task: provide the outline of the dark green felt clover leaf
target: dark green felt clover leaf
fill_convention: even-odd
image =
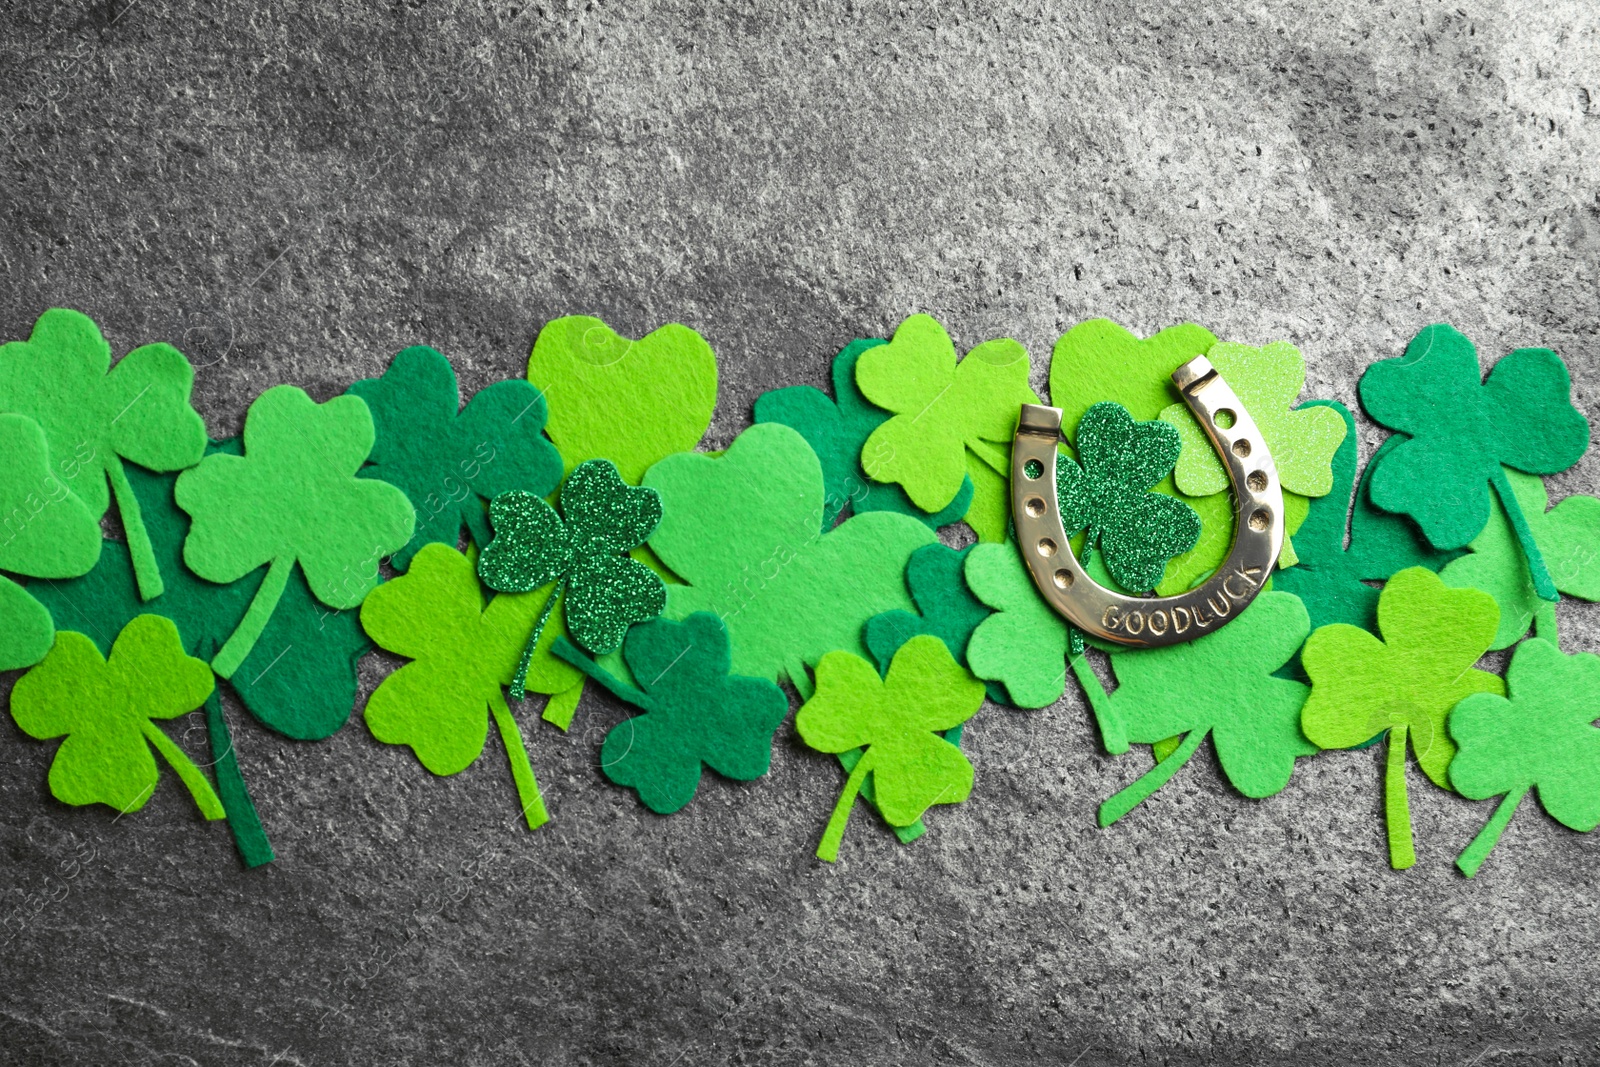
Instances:
[[[545,497],[558,486],[563,472],[562,458],[542,432],[548,412],[543,394],[524,379],[497,382],[481,390],[462,409],[456,376],[447,358],[432,348],[416,345],[399,352],[381,378],[357,381],[346,391],[364,399],[372,413],[377,438],[361,476],[384,480],[403,490],[417,511],[417,527],[410,542],[391,557],[392,566],[403,571],[418,548],[433,541],[455,545],[463,523],[480,548],[488,542],[489,532],[483,501],[515,488]]]
[[[1136,423],[1125,408],[1111,401],[1091,406],[1077,426],[1078,463],[1063,454],[1057,460],[1058,509],[1068,535],[1087,531],[1086,551],[1098,542],[1108,571],[1119,586],[1132,592],[1148,592],[1160,582],[1168,560],[1193,548],[1200,536],[1201,522],[1195,511],[1183,502],[1151,490],[1171,473],[1182,449],[1181,437],[1175,427],[1158,420]]]
[[[151,344],[132,350],[112,368],[110,349],[94,322],[80,312],[52,308],[38,318],[28,341],[0,344],[0,412],[19,413],[36,420],[43,429],[57,473],[97,518],[109,507],[108,479],[114,493],[136,567],[141,595],[147,599],[160,595],[163,587],[162,575],[154,560],[136,499],[129,488],[123,460],[157,471],[178,471],[200,462],[208,440],[203,419],[189,406],[194,371],[182,353],[168,344]]]
[[[1459,750],[1449,768],[1450,781],[1461,795],[1475,800],[1504,795],[1489,821],[1456,862],[1469,879],[1491,851],[1526,793],[1537,786],[1539,803],[1557,822],[1584,833],[1600,825],[1600,730],[1593,725],[1600,716],[1600,657],[1589,653],[1565,655],[1551,642],[1531,637],[1517,647],[1506,674],[1508,696],[1485,693],[1470,695],[1454,706],[1447,724]]]
[[[1362,376],[1359,392],[1364,409],[1376,421],[1411,437],[1375,466],[1371,491],[1376,506],[1414,517],[1431,543],[1442,549],[1462,548],[1474,539],[1490,520],[1489,487],[1493,486],[1517,532],[1540,598],[1553,602],[1560,597],[1502,467],[1534,474],[1553,474],[1572,466],[1588,448],[1588,420],[1571,404],[1571,378],[1559,355],[1549,349],[1521,348],[1500,359],[1486,380],[1481,379],[1477,354],[1469,339],[1445,324],[1424,327],[1402,356],[1372,364]]]
[[[970,474],[952,502],[934,515],[916,508],[899,485],[872,482],[861,468],[860,455],[870,434],[891,417],[864,398],[855,382],[855,367],[864,351],[886,344],[883,339],[857,339],[840,351],[832,363],[833,399],[812,386],[793,386],[770,391],[757,398],[754,407],[755,422],[780,422],[800,432],[822,463],[826,496],[821,524],[824,531],[831,529],[847,504],[855,515],[873,511],[889,511],[914,517],[935,528],[956,522],[965,515],[972,501],[974,490]]]
[[[1274,588],[1300,596],[1309,614],[1313,630],[1334,623],[1345,623],[1370,630],[1375,628],[1379,590],[1364,583],[1383,580],[1409,567],[1422,566],[1436,572],[1460,552],[1434,550],[1410,519],[1374,507],[1369,498],[1371,475],[1385,456],[1405,440],[1396,436],[1386,440],[1365,468],[1351,504],[1351,488],[1356,476],[1358,445],[1352,414],[1338,401],[1314,400],[1303,406],[1330,407],[1338,413],[1348,429],[1332,461],[1333,485],[1331,493],[1311,499],[1307,516],[1295,536],[1299,564],[1275,572]],[[1349,545],[1344,544],[1348,525]]]
[[[910,639],[921,634],[930,634],[941,638],[961,666],[967,666],[966,649],[972,634],[994,611],[972,594],[963,577],[963,568],[974,545],[957,551],[938,543],[918,548],[907,561],[906,581],[920,614],[898,609],[874,616],[866,624],[863,638],[881,672],[886,672],[895,653]],[[1003,691],[998,684],[989,686],[990,698],[1004,704]],[[958,743],[961,732],[958,727],[948,739]]]
[[[768,773],[773,735],[788,714],[788,701],[782,690],[768,679],[731,675],[731,651],[726,627],[714,613],[696,612],[679,622],[658,618],[631,629],[624,642],[623,657],[640,687],[635,689],[610,674],[564,640],[556,641],[554,654],[583,671],[621,699],[644,710],[645,714],[623,720],[608,732],[600,753],[602,771],[615,783],[635,790],[641,802],[656,813],[672,814],[695,798],[704,765],[735,781],[749,781]]]
[[[662,518],[661,499],[653,488],[626,485],[610,460],[590,460],[576,467],[562,487],[559,513],[540,497],[524,491],[513,491],[497,496],[490,506],[494,535],[478,562],[479,575],[487,586],[501,592],[527,592],[559,580],[528,641],[522,663],[512,683],[512,696],[520,700],[530,657],[556,599],[562,599],[567,631],[575,642],[596,655],[617,650],[630,625],[659,616],[666,604],[666,587],[659,575],[625,553],[645,542]]]

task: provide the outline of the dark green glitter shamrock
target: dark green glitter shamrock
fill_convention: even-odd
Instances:
[[[1136,423],[1126,409],[1113,401],[1094,404],[1081,418],[1076,433],[1079,463],[1065,456],[1058,456],[1057,477],[1059,508],[1063,525],[1069,536],[1086,530],[1085,561],[1094,543],[1098,542],[1111,578],[1124,589],[1134,593],[1150,591],[1160,581],[1168,560],[1195,547],[1202,529],[1197,512],[1177,499],[1149,491],[1173,470],[1182,448],[1181,437],[1174,427],[1158,420]]]
[[[625,554],[648,539],[663,515],[660,497],[654,489],[626,485],[610,460],[591,460],[576,467],[565,481],[560,498],[561,515],[542,498],[521,490],[502,493],[491,502],[490,515],[494,533],[478,564],[479,575],[486,585],[499,592],[527,592],[559,580],[562,585],[549,597],[531,635],[511,687],[513,699],[522,699],[530,657],[557,598],[563,599],[566,629],[575,642],[597,655],[616,650],[631,624],[659,616],[666,604],[666,589],[660,576]]]

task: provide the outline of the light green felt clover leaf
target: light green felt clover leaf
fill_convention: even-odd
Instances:
[[[1530,569],[1518,541],[1515,528],[1497,499],[1492,499],[1490,519],[1482,531],[1470,544],[1471,552],[1447,565],[1439,574],[1449,586],[1478,588],[1493,595],[1500,607],[1500,623],[1492,649],[1506,648],[1518,642],[1535,623],[1538,635],[1555,643],[1557,635],[1554,605],[1539,598]],[[1591,601],[1600,600],[1600,498],[1573,494],[1549,511],[1547,493],[1542,478],[1507,469],[1504,474],[1558,592]]]
[[[890,343],[865,350],[856,363],[856,383],[867,400],[895,414],[869,435],[860,455],[864,471],[876,481],[899,484],[918,509],[937,513],[950,504],[961,491],[968,473],[968,450],[1002,476],[1009,476],[1009,447],[1021,405],[1038,399],[1029,387],[1030,364],[1026,350],[1016,340],[995,339],[976,346],[958,364],[952,340],[935,318],[919,314],[902,321]]]
[[[969,668],[980,678],[1003,684],[1012,704],[1025,708],[1043,708],[1059,700],[1065,691],[1066,659],[1070,650],[1070,626],[1041,598],[1014,543],[997,545],[979,544],[969,551],[965,565],[966,582],[976,599],[996,611],[978,624],[965,647]]]
[[[891,826],[911,826],[931,805],[964,801],[970,794],[975,773],[963,752],[938,734],[962,724],[981,708],[985,687],[957,664],[944,643],[933,635],[919,635],[900,647],[885,677],[861,657],[842,651],[828,652],[816,666],[816,692],[797,713],[796,728],[806,744],[817,750],[836,754],[863,747],[867,750],[852,769],[816,852],[827,862],[835,861],[852,806],[868,771],[874,773],[877,807]]]
[[[151,344],[134,349],[112,368],[110,349],[92,320],[77,311],[51,308],[38,318],[28,341],[0,344],[0,412],[24,414],[41,424],[57,474],[98,519],[109,507],[108,478],[115,494],[143,598],[150,599],[162,593],[162,579],[141,520],[138,503],[126,480],[123,459],[156,471],[182,470],[200,462],[208,440],[203,419],[189,406],[194,371],[182,353],[168,344]]]
[[[1289,783],[1296,758],[1313,754],[1318,750],[1301,732],[1301,711],[1310,689],[1302,683],[1273,676],[1296,654],[1311,628],[1305,606],[1291,594],[1270,591],[1260,594],[1237,619],[1194,641],[1157,649],[1113,651],[1110,658],[1119,687],[1109,696],[1086,663],[1078,672],[1098,721],[1122,726],[1121,751],[1130,743],[1154,743],[1183,734],[1183,740],[1175,752],[1101,805],[1097,819],[1102,827],[1111,825],[1167,782],[1209,734],[1225,775],[1246,797],[1261,798],[1277,794]]]
[[[224,818],[223,806],[204,775],[151,720],[176,718],[202,706],[215,684],[207,663],[185,655],[175,624],[163,617],[143,614],[130,622],[117,637],[108,660],[87,636],[71,631],[60,631],[48,656],[18,681],[11,695],[11,713],[21,730],[39,740],[65,736],[50,767],[49,782],[53,796],[71,805],[103,803],[125,813],[141,809],[158,785],[158,768],[150,752],[152,745],[178,774],[207,820]]]
[[[1600,716],[1600,657],[1587,653],[1565,656],[1554,643],[1534,637],[1518,645],[1506,673],[1508,697],[1482,693],[1465,697],[1450,713],[1448,727],[1459,748],[1449,770],[1451,782],[1461,795],[1476,800],[1504,794],[1488,823],[1456,860],[1466,877],[1473,877],[1529,790],[1537,786],[1539,802],[1549,815],[1571,829],[1586,833],[1600,824],[1600,731],[1593,725]]]
[[[500,733],[528,827],[533,830],[548,820],[521,733],[501,691],[516,674],[534,620],[554,597],[553,588],[522,594],[502,594],[485,603],[472,561],[450,546],[432,542],[417,553],[407,573],[374,589],[361,606],[361,625],[381,647],[412,660],[384,680],[370,697],[364,714],[369,729],[380,742],[409,746],[423,765],[436,776],[454,775],[474,763],[482,753],[491,717]],[[525,684],[538,692],[563,693],[575,687],[582,675],[548,653],[564,629],[559,614],[545,628]]]
[[[562,455],[568,471],[589,460],[603,458],[613,461],[624,481],[636,485],[649,467],[668,455],[694,449],[710,424],[717,396],[717,364],[711,348],[697,332],[680,324],[666,324],[637,341],[621,337],[601,320],[586,316],[570,316],[551,321],[539,332],[529,360],[528,379],[543,392],[551,412],[546,430]]]
[[[805,667],[836,648],[867,656],[862,634],[867,620],[885,611],[913,609],[904,574],[909,557],[917,548],[937,542],[936,532],[910,516],[884,511],[852,516],[825,534],[819,526],[826,496],[820,462],[801,434],[780,423],[761,423],[744,430],[720,458],[690,453],[669,457],[648,471],[643,484],[660,492],[665,515],[649,543],[661,560],[688,584],[668,586],[667,616],[678,620],[698,610],[718,613],[727,625],[733,649],[733,673],[777,680],[785,676],[805,695],[811,684]]]
[[[1548,349],[1520,348],[1498,361],[1486,380],[1481,379],[1477,354],[1469,339],[1445,324],[1424,327],[1402,356],[1372,364],[1362,376],[1359,389],[1362,405],[1375,421],[1411,437],[1374,468],[1370,499],[1383,509],[1412,516],[1435,547],[1449,549],[1465,546],[1483,530],[1490,517],[1489,490],[1492,485],[1518,534],[1539,597],[1554,602],[1560,597],[1505,473],[1506,466],[1531,474],[1552,474],[1567,469],[1583,455],[1589,443],[1588,421],[1571,403],[1571,376],[1558,354]]]
[[[1305,735],[1321,748],[1354,748],[1387,729],[1388,752],[1385,779],[1385,810],[1392,867],[1403,870],[1416,862],[1404,770],[1408,742],[1421,768],[1436,785],[1449,790],[1448,768],[1456,749],[1445,730],[1446,716],[1459,701],[1473,693],[1504,693],[1503,679],[1473,666],[1491,646],[1499,622],[1494,598],[1476,589],[1450,589],[1432,571],[1416,566],[1392,575],[1380,596],[1376,615],[1382,640],[1363,629],[1343,623],[1321,627],[1310,635],[1302,652],[1302,664],[1314,687],[1301,713]]]
[[[380,581],[378,561],[403,547],[411,537],[416,513],[403,491],[385,482],[356,477],[374,442],[374,427],[367,404],[357,396],[340,396],[319,405],[296,386],[279,385],[261,394],[248,409],[243,435],[244,455],[214,453],[177,478],[174,501],[194,519],[184,547],[184,560],[195,573],[211,582],[232,583],[264,564],[271,566],[243,618],[211,663],[217,674],[228,679],[248,656],[273,613],[297,561],[315,598],[333,609],[355,608]]]

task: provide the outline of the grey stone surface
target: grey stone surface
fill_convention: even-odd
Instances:
[[[151,339],[178,341],[202,367],[196,401],[217,436],[236,431],[251,396],[284,380],[326,399],[409,343],[430,342],[455,360],[468,391],[519,371],[540,324],[561,313],[594,312],[635,337],[666,320],[692,324],[716,347],[724,376],[710,447],[730,442],[764,389],[825,379],[835,349],[923,310],[941,317],[963,347],[1003,334],[1027,344],[1042,387],[1052,341],[1078,320],[1105,314],[1142,333],[1190,319],[1243,342],[1288,338],[1307,352],[1310,394],[1354,402],[1358,373],[1433,320],[1457,323],[1491,360],[1519,345],[1548,344],[1568,357],[1584,412],[1600,417],[1600,23],[1588,1],[960,4],[494,2],[276,5],[116,2],[0,5],[0,336],[21,337],[45,307],[74,306],[97,318],[118,353]],[[1600,838],[1571,833],[1526,807],[1474,883],[1450,863],[1490,811],[1412,780],[1420,864],[1396,874],[1384,862],[1378,749],[1307,760],[1281,797],[1253,803],[1232,792],[1207,754],[1112,831],[1094,828],[1095,804],[1142,771],[1144,756],[1105,757],[1077,693],[1037,714],[988,708],[967,734],[979,781],[970,803],[932,813],[930,835],[908,847],[858,813],[836,867],[811,856],[842,776],[783,729],[769,780],[741,786],[711,778],[689,810],[661,819],[599,776],[596,743],[622,707],[590,691],[569,736],[528,722],[532,755],[556,820],[534,835],[513,825],[514,794],[497,754],[446,780],[352,724],[327,743],[296,744],[244,725],[236,741],[280,861],[243,873],[223,826],[205,824],[170,780],[137,816],[66,808],[46,794],[47,748],[0,721],[0,1061],[7,1063],[396,1064],[1545,1064],[1599,1060]],[[1560,614],[1569,648],[1600,649],[1600,609],[1568,602]],[[1600,456],[1592,452],[1553,494],[1600,489]],[[391,666],[365,662],[366,691]]]

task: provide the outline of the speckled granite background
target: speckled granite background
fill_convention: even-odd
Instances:
[[[1568,357],[1584,412],[1600,420],[1600,19],[1589,2],[1103,2],[1094,4],[494,3],[0,3],[0,336],[21,337],[45,307],[75,306],[100,321],[116,352],[167,338],[201,364],[196,401],[217,437],[237,430],[250,397],[286,380],[325,400],[411,343],[430,342],[454,359],[467,391],[520,371],[540,324],[563,313],[593,312],[632,336],[674,319],[701,330],[720,355],[723,389],[709,445],[725,446],[767,388],[824,380],[836,348],[925,310],[947,323],[961,348],[1004,334],[1026,343],[1042,385],[1052,341],[1079,319],[1106,314],[1142,333],[1191,319],[1232,340],[1293,340],[1310,362],[1309,394],[1354,402],[1358,373],[1433,320],[1457,323],[1490,361],[1517,345],[1546,344]],[[967,733],[979,782],[970,803],[933,812],[929,836],[906,847],[861,813],[835,867],[811,855],[842,776],[783,729],[769,780],[742,786],[711,778],[689,810],[661,819],[598,774],[596,744],[623,709],[590,689],[569,736],[527,718],[531,752],[556,820],[535,835],[518,828],[509,776],[495,758],[442,781],[353,721],[330,742],[301,745],[245,725],[235,740],[280,861],[243,873],[224,827],[205,824],[171,781],[134,817],[66,808],[46,795],[47,748],[0,721],[0,1062],[22,1064],[1184,1064],[1221,1063],[1510,1065],[1600,1061],[1600,837],[1573,834],[1526,805],[1475,883],[1451,864],[1490,811],[1412,780],[1420,863],[1406,874],[1386,868],[1380,809],[1380,748],[1306,761],[1281,797],[1251,803],[1229,789],[1206,754],[1113,831],[1094,828],[1094,806],[1143,770],[1143,756],[1104,757],[1078,694],[1038,714],[988,708]],[[1600,606],[1562,605],[1567,647],[1600,650]],[[1592,452],[1553,492],[1600,491],[1600,452]],[[366,691],[390,668],[369,657]]]

